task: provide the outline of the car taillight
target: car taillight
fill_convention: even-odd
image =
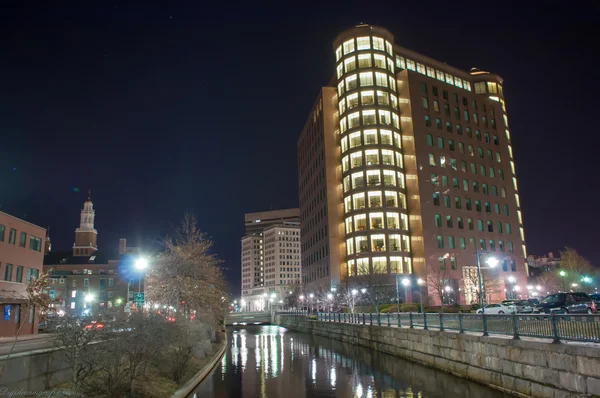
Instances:
[[[596,303],[592,301],[591,304],[591,309],[594,311],[597,309],[595,304]]]

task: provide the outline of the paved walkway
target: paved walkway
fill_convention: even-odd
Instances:
[[[29,335],[19,336],[12,353],[26,352],[46,348],[51,348],[54,344],[52,337],[55,335],[44,333],[46,334]],[[14,341],[14,337],[2,337],[0,340],[0,356],[7,355],[10,351]]]

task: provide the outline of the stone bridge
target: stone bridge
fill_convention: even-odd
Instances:
[[[268,324],[272,323],[272,316],[271,312],[234,312],[227,314],[225,321],[225,326],[264,324]]]

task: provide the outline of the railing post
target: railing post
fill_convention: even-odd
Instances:
[[[518,318],[515,312],[512,315],[513,330],[514,332],[513,339],[518,340],[520,340],[518,328]]]
[[[370,324],[372,327],[373,321],[372,313],[369,313],[370,317]]]
[[[551,313],[551,319],[553,335],[553,341],[552,343],[556,344],[560,344],[560,340],[559,336],[558,327],[556,316],[554,313]]]
[[[488,332],[487,323],[487,317],[485,313],[482,313],[483,332],[483,336],[489,336]]]
[[[440,331],[444,331],[443,318],[443,313],[440,313]]]
[[[365,324],[365,315],[363,312],[362,323],[364,326]]]
[[[423,312],[423,322],[424,326],[423,328],[424,330],[428,330],[427,321],[427,319],[426,312]]]
[[[387,318],[387,326],[389,327],[391,326],[390,319],[390,315],[388,311]]]
[[[409,314],[409,319],[410,329],[413,329],[414,328],[413,319],[413,314],[411,311]]]
[[[342,323],[341,322],[341,313],[338,313],[338,322]]]
[[[377,325],[380,326],[381,326],[381,317],[379,311],[377,314]]]
[[[400,313],[398,313],[397,316],[397,323],[399,329],[401,326],[401,320]]]
[[[344,311],[344,323],[348,323],[346,321],[346,314]]]
[[[463,314],[461,313],[459,313],[459,333],[464,333],[463,316]]]

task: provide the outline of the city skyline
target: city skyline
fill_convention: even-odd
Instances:
[[[82,26],[88,16],[80,15],[71,38],[52,31],[43,38],[47,22],[24,34],[14,23],[25,21],[28,30],[40,17],[18,13],[5,35],[16,43],[3,42],[8,48],[7,69],[13,81],[8,82],[3,102],[4,138],[0,159],[0,177],[10,189],[0,191],[0,210],[50,229],[54,249],[70,249],[77,218],[75,213],[91,188],[98,217],[98,247],[105,250],[121,237],[128,236],[134,245],[152,249],[189,208],[197,214],[202,229],[215,240],[215,250],[225,261],[235,292],[239,287],[241,222],[245,212],[298,207],[295,143],[319,88],[328,83],[335,60],[330,48],[336,34],[362,21],[387,27],[396,36],[396,43],[468,71],[472,65],[497,73],[506,80],[506,96],[520,184],[528,252],[536,255],[571,245],[595,263],[600,255],[583,223],[598,188],[588,183],[584,167],[598,138],[590,134],[594,129],[590,118],[579,117],[583,106],[595,90],[575,90],[586,71],[585,38],[579,40],[570,27],[560,26],[552,33],[542,20],[534,20],[530,31],[517,20],[515,34],[500,26],[495,33],[480,31],[480,44],[493,38],[499,43],[492,49],[481,44],[474,51],[451,45],[473,40],[468,29],[457,27],[454,38],[443,37],[439,27],[415,36],[419,22],[402,26],[392,18],[354,8],[347,16],[333,20],[317,17],[312,28],[302,25],[300,15],[270,26],[254,26],[237,15],[230,30],[204,48],[202,39],[215,25],[198,27],[193,24],[198,15],[186,16],[176,10],[145,10],[149,22],[126,11],[121,17],[139,25],[152,24],[161,32],[144,37],[130,33],[109,8],[98,15],[92,28]],[[551,121],[557,107],[573,128],[586,136],[586,145],[560,141],[562,151],[556,151],[556,141],[565,135],[563,122]],[[236,47],[235,56],[220,48],[246,29],[250,30],[248,43]],[[554,92],[552,76],[573,63],[581,72],[569,72],[560,92]],[[546,54],[550,42],[573,44],[559,60]],[[258,61],[236,76],[236,57],[256,56]],[[281,83],[273,91],[260,93],[258,81],[272,78]],[[229,88],[241,91],[244,108],[231,108]],[[205,66],[202,54],[207,52],[221,61]],[[217,76],[224,70],[231,79],[219,78],[213,84],[207,76]],[[294,96],[287,101],[274,100],[293,90]],[[557,18],[560,10],[548,9],[548,19]],[[46,88],[34,83],[47,77],[51,81]],[[48,65],[42,71],[34,67],[41,59]],[[576,197],[580,204],[572,206],[570,197]],[[512,43],[519,33],[525,40]],[[529,42],[543,37],[547,41]],[[555,219],[547,215],[556,210]],[[262,158],[263,151],[272,155]]]

